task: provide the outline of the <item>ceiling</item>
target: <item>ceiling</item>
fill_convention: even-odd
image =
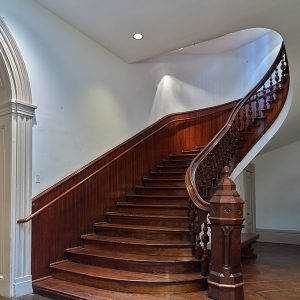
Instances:
[[[298,124],[300,117],[300,61],[299,57],[300,49],[300,0],[179,0],[34,0],[110,51],[128,63],[138,62],[170,51],[200,43],[207,42],[193,47],[189,47],[183,50],[190,54],[227,50],[259,37],[258,31],[247,36],[237,35],[230,36],[230,33],[251,28],[265,28],[274,30],[281,34],[285,42],[290,63],[293,94],[293,101],[291,109],[285,122],[278,132],[265,149],[270,150],[300,139],[300,128]],[[144,39],[136,42],[131,36],[137,32],[144,34]],[[212,40],[221,36],[220,40]]]
[[[264,22],[254,22],[253,16],[257,15],[256,11],[258,6],[264,10],[276,6],[284,7],[283,1],[273,0],[238,0],[150,0],[42,0],[35,0],[45,7],[122,59],[128,63],[137,62],[170,51],[216,38],[237,30],[255,27],[264,27]],[[137,41],[133,39],[132,35],[137,32],[144,34],[144,39]],[[236,27],[236,23],[242,18],[250,25]]]

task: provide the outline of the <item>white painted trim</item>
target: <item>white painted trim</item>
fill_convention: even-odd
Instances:
[[[32,276],[30,275],[19,278],[16,278],[15,280],[14,289],[14,293],[15,297],[19,297],[28,294],[33,293],[32,286]]]
[[[271,139],[281,126],[286,118],[291,106],[293,97],[293,91],[291,82],[290,80],[290,84],[288,93],[286,101],[281,111],[278,116],[274,122],[267,131],[261,138],[253,147],[247,154],[243,159],[235,168],[231,174],[231,179],[234,180],[256,156],[263,148],[269,141]]]
[[[7,102],[0,104],[0,116],[9,115],[7,114],[15,113],[19,115],[25,116],[33,118],[35,114],[35,112],[36,106],[18,101],[19,102]]]
[[[9,78],[11,93],[11,99],[8,99],[13,102],[20,101],[26,103],[31,104],[31,93],[28,75],[26,69],[24,62],[19,49],[13,37],[5,23],[3,19],[0,16],[0,54],[5,64],[7,74]]]
[[[28,77],[24,63],[19,50],[11,34],[1,18],[0,19],[0,71],[1,83],[0,126],[5,128],[5,133],[3,149],[5,160],[0,167],[4,172],[4,191],[0,198],[0,207],[4,209],[3,220],[0,220],[0,224],[4,225],[4,230],[0,231],[0,242],[4,246],[0,250],[0,254],[3,264],[2,268],[3,273],[0,279],[0,296],[12,298],[21,296],[32,293],[31,262],[31,223],[18,225],[17,220],[25,215],[30,215],[32,206],[32,194],[31,190],[32,182],[32,176],[31,172],[32,164],[32,120],[36,107],[31,104],[31,95]]]
[[[266,229],[259,229],[259,227],[256,231],[260,236],[259,241],[262,242],[280,243],[289,244],[293,244],[300,245],[300,231],[292,230],[286,230]]]

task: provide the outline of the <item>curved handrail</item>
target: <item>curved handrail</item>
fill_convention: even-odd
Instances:
[[[204,200],[199,193],[197,189],[196,182],[196,173],[201,163],[205,160],[215,147],[219,144],[222,139],[229,131],[233,124],[235,120],[237,115],[250,99],[254,95],[261,89],[268,80],[280,63],[282,58],[283,54],[285,54],[285,46],[283,42],[277,56],[273,63],[269,69],[262,78],[256,85],[235,107],[231,113],[226,123],[210,142],[206,146],[194,159],[191,163],[186,173],[185,177],[185,181],[188,192],[191,199],[194,205],[198,208],[204,211],[209,212],[209,202]],[[288,63],[286,58],[287,68],[288,70]]]
[[[73,191],[87,181],[108,167],[117,160],[124,156],[130,151],[139,145],[147,139],[166,127],[171,124],[177,122],[184,122],[193,120],[199,118],[199,116],[194,116],[186,118],[176,118],[178,114],[174,114],[170,115],[155,123],[148,128],[150,128],[165,120],[168,117],[175,117],[147,135],[135,143],[124,151],[118,155],[116,157],[97,169],[92,173],[71,187],[61,194],[56,197],[48,203],[30,215],[24,218],[17,220],[18,224],[26,223],[30,221],[39,215],[69,193]],[[208,108],[202,109],[190,112],[178,113],[181,114],[189,114],[189,113],[202,111]],[[210,115],[215,113],[214,109],[213,111],[205,113],[205,116]],[[225,104],[228,105],[233,102],[240,101],[236,100]],[[224,104],[213,107],[215,108],[224,106]]]

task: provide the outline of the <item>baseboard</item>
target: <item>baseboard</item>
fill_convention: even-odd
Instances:
[[[15,287],[15,293],[14,297],[18,297],[23,296],[28,294],[32,294],[33,290],[32,289],[32,276],[29,275],[24,277],[18,278],[15,280],[15,284],[14,289]]]
[[[263,229],[259,229],[259,227],[256,231],[260,236],[259,241],[262,242],[280,243],[289,244],[293,244],[300,245],[300,231],[293,230],[289,230]]]

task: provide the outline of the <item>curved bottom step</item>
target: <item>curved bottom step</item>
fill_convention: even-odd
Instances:
[[[122,292],[137,293],[156,293],[189,292],[203,290],[206,286],[207,279],[198,273],[181,274],[183,273],[171,274],[158,273],[154,274],[113,269],[103,267],[81,264],[68,261],[64,261],[50,265],[51,266],[54,278],[97,288]]]
[[[89,287],[79,284],[56,279],[52,277],[50,277],[34,282],[33,287],[35,293],[51,298],[56,299],[71,299],[78,300],[76,299],[97,300],[167,300],[165,299],[180,300],[184,299],[195,300],[206,299],[207,292],[203,291],[192,292],[184,293],[178,293],[162,294],[158,293],[156,294],[134,293],[125,293],[112,291],[108,290]]]

